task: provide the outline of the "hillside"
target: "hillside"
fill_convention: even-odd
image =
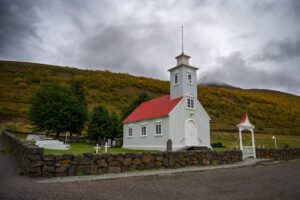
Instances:
[[[18,120],[25,121],[30,104],[30,100],[42,82],[57,82],[61,84],[69,84],[73,80],[77,80],[83,83],[86,92],[89,110],[99,104],[103,104],[111,110],[120,111],[123,105],[127,104],[142,91],[146,91],[154,98],[169,94],[169,82],[145,77],[139,77],[124,73],[113,73],[109,71],[102,71],[84,70],[73,68],[21,62],[0,61],[0,117],[1,123]],[[263,90],[245,90],[230,88],[198,86],[198,98],[208,113],[211,118],[211,127],[212,131],[237,131],[236,125],[240,122],[243,113],[247,112],[252,122],[256,127],[256,133],[294,135],[300,135],[300,97],[275,91]]]

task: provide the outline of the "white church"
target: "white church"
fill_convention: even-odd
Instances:
[[[166,150],[167,141],[170,139],[172,142],[172,147],[174,151],[183,148],[193,146],[211,148],[210,143],[210,118],[205,110],[197,99],[197,72],[198,68],[189,65],[189,58],[191,58],[183,53],[176,57],[178,65],[168,70],[170,73],[170,95],[165,96],[141,103],[123,122],[123,148],[153,150]]]

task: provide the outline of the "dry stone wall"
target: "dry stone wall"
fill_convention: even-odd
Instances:
[[[44,154],[44,150],[29,142],[22,140],[5,130],[3,130],[2,135],[5,140],[10,146],[10,148],[18,160],[25,174],[31,177],[57,177],[64,176],[87,175],[92,175],[108,173],[117,173],[137,170],[170,168],[197,165],[207,165],[228,164],[240,161],[242,160],[242,152],[238,150],[224,151],[202,151],[172,152],[142,153],[117,153],[95,154],[89,153],[72,155],[70,154],[57,155],[49,154]],[[279,160],[300,159],[300,148],[296,149],[256,149],[257,155],[258,158],[262,158]]]
[[[296,159],[300,159],[300,148],[295,148],[277,149],[265,149],[260,148],[262,149],[256,149],[256,154],[257,158],[267,159],[278,160],[287,160]]]

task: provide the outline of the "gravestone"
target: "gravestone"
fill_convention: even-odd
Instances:
[[[61,142],[57,140],[39,140],[38,142],[37,140],[35,144],[41,148],[57,150],[68,150],[70,149],[70,145],[66,145]]]
[[[116,147],[116,141],[114,139],[112,142],[112,147]]]
[[[107,142],[110,147],[111,145],[112,140],[110,139],[108,139]]]
[[[172,142],[170,138],[167,142],[167,147],[166,151],[168,152],[172,152]]]
[[[28,134],[28,137],[27,135],[26,140],[34,141],[45,140],[46,138],[46,136],[44,135],[40,135]]]

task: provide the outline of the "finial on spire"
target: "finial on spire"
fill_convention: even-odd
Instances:
[[[183,26],[181,26],[182,30],[182,54],[184,54],[184,50],[183,39]]]

